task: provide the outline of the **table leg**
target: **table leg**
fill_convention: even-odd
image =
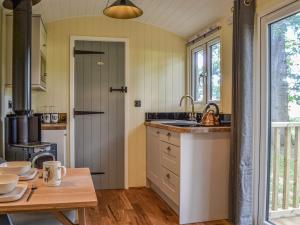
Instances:
[[[86,225],[86,214],[85,210],[86,212],[85,208],[79,208],[78,211],[78,219],[79,225]]]
[[[63,212],[58,211],[56,212],[52,212],[53,216],[54,214],[58,221],[59,221],[64,225],[74,225],[70,219],[65,216]]]
[[[6,214],[2,214],[4,215],[0,215],[0,224],[3,225],[13,225],[11,221],[9,216]]]

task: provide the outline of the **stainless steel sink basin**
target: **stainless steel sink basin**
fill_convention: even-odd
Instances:
[[[159,120],[157,121],[152,121],[152,123],[156,123],[165,125],[181,127],[197,127],[201,125],[195,121],[181,120]]]
[[[161,124],[173,126],[182,127],[196,127],[201,125],[195,121],[181,120],[169,120],[167,121],[160,121]]]
[[[181,120],[158,120],[154,121],[150,121],[153,123],[164,124],[174,125],[179,124],[180,126],[180,124],[184,125],[199,124],[195,121]]]
[[[195,121],[179,120],[162,120],[158,121],[154,121],[151,123],[156,123],[166,125],[178,127],[192,127],[190,128],[197,127],[205,127]],[[225,123],[215,127],[230,127],[230,122],[229,124],[225,124]]]
[[[197,127],[206,127],[208,126],[204,126],[196,122],[190,121],[178,121],[176,122],[162,122],[161,124],[172,126],[181,127],[192,127],[190,128]],[[221,124],[217,126],[210,126],[213,127],[230,127],[230,124]]]
[[[171,126],[182,127],[201,127],[201,125],[196,123],[162,123],[162,124]]]

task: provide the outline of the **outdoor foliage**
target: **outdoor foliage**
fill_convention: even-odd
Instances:
[[[273,66],[272,70],[273,72],[272,76],[281,76],[281,78],[277,84],[286,89],[281,91],[288,93],[286,101],[288,102],[288,107],[290,111],[294,107],[300,106],[300,13],[291,16],[283,19],[271,25],[271,36],[273,44],[273,48],[278,48],[273,51],[271,57],[273,58],[276,64],[271,65]],[[290,115],[289,121],[298,119]],[[281,105],[284,105],[284,102],[281,102]],[[271,79],[276,80],[276,77]],[[300,117],[300,111],[299,113],[299,119]]]

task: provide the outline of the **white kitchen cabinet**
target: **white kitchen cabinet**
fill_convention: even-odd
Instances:
[[[67,139],[67,131],[65,130],[42,130],[41,134],[42,136],[42,142],[46,142],[55,143],[57,144],[57,160],[60,161],[61,161],[62,165],[67,166],[66,163],[67,163],[66,159]]]
[[[160,149],[161,161],[161,165],[169,170],[173,173],[178,176],[180,175],[180,148],[171,144],[161,141],[160,142]]]
[[[147,131],[147,149],[149,149],[149,151],[147,151],[147,178],[153,183],[158,186],[159,186],[160,182],[161,182],[160,177],[160,154],[159,143],[160,143],[159,139],[159,135],[160,131],[157,129],[148,128]]]
[[[178,206],[179,205],[180,191],[180,178],[165,167],[163,166],[161,166],[162,173],[161,178],[161,184],[160,188],[166,196]],[[177,208],[176,211],[178,211]]]
[[[149,186],[160,195],[179,216],[180,224],[184,224],[226,219],[228,219],[229,172],[230,150],[230,132],[179,133],[147,126],[147,175]]]
[[[40,15],[33,15],[32,18],[32,73],[31,71],[32,77],[32,88],[35,90],[39,90],[46,91],[46,80],[47,76],[46,67],[47,41],[47,37],[46,30]],[[13,51],[13,15],[6,15],[6,30],[7,28],[6,37],[6,66],[7,70],[6,75],[6,86],[12,86],[12,69],[13,65],[12,61]]]

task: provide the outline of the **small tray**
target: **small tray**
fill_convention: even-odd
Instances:
[[[28,187],[28,184],[26,183],[19,183],[14,190],[6,194],[0,195],[0,203],[16,201],[22,198],[24,195]]]
[[[35,178],[38,172],[39,171],[35,168],[30,169],[27,173],[26,171],[26,173],[21,175],[20,177],[19,175],[19,180],[22,181],[26,181],[31,180]]]

